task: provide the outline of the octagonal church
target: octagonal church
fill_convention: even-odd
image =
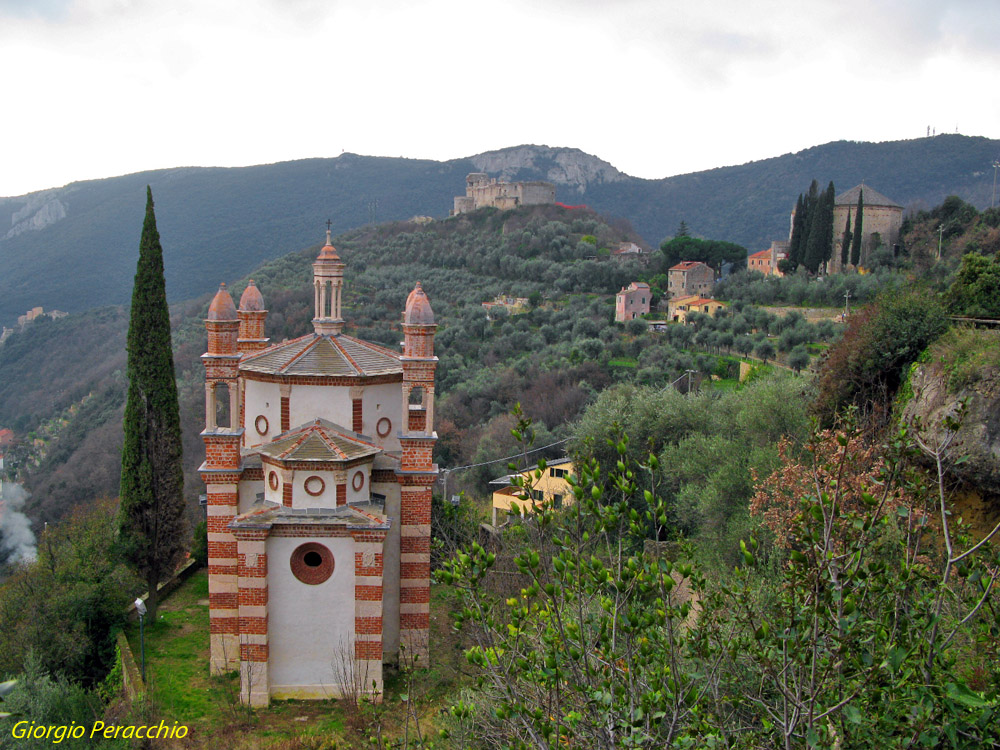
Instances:
[[[212,301],[206,322],[209,350],[202,356],[206,373],[205,461],[199,470],[207,488],[211,665],[213,673],[240,669],[243,702],[265,706],[271,698],[334,698],[348,690],[381,691],[383,663],[417,655],[424,664],[428,657],[431,489],[438,473],[431,456],[434,443],[434,315],[418,282],[404,305],[402,353],[343,334],[342,304],[344,266],[327,232],[327,241],[313,265],[314,306],[313,333],[272,346],[264,334],[267,313],[261,293],[251,280],[237,308],[224,283]]]

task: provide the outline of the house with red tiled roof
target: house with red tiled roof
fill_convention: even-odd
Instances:
[[[715,274],[713,269],[703,262],[691,261],[683,261],[668,269],[668,293],[670,298],[685,296],[696,294],[701,295],[710,294],[715,280]]]
[[[12,430],[7,428],[0,428],[0,448],[4,448],[12,445],[15,441],[15,436]]]
[[[779,266],[780,261],[787,258],[789,241],[774,241],[768,249],[749,255],[747,262],[747,271],[756,271],[765,275],[783,276]]]
[[[699,313],[714,316],[719,309],[726,307],[726,303],[697,295],[690,295],[670,300],[668,304],[668,318],[675,322],[686,323],[687,316],[691,313]]]

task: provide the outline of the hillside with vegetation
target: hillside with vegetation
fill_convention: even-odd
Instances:
[[[944,136],[886,143],[837,142],[747,164],[658,179],[639,179],[623,174],[596,158],[573,149],[525,146],[444,162],[353,155],[240,168],[176,168],[83,182],[0,201],[0,323],[10,326],[18,315],[35,306],[72,312],[127,303],[145,185],[150,184],[162,215],[168,294],[173,302],[211,291],[219,278],[240,278],[261,263],[315,242],[325,218],[332,219],[335,233],[382,221],[402,221],[417,215],[447,217],[454,196],[464,193],[466,173],[482,169],[515,180],[551,180],[557,184],[557,200],[570,205],[586,204],[604,215],[628,220],[648,245],[655,246],[684,220],[694,235],[732,242],[757,250],[788,234],[788,217],[798,190],[818,174],[846,188],[865,180],[901,204],[918,209],[937,205],[950,192],[981,208],[990,203],[991,162],[1000,154],[1000,142],[980,137]]]
[[[485,531],[487,479],[506,471],[506,461],[453,474],[450,490],[468,490],[456,507],[437,498],[434,508],[433,637],[429,669],[403,667],[387,680],[382,703],[345,700],[306,706],[281,702],[260,712],[240,708],[231,677],[207,678],[205,580],[196,576],[146,633],[157,678],[144,714],[158,718],[185,708],[194,727],[185,747],[493,747],[782,748],[914,747],[983,748],[1000,746],[1000,661],[996,641],[1000,513],[995,417],[1000,379],[996,332],[948,317],[985,314],[1000,292],[991,213],[951,199],[907,223],[903,253],[877,272],[841,275],[866,302],[841,324],[812,322],[798,309],[778,314],[751,303],[755,293],[836,303],[842,287],[804,272],[779,280],[734,273],[726,313],[654,330],[641,320],[612,324],[613,294],[625,280],[660,276],[667,254],[641,266],[604,259],[608,247],[636,236],[590,212],[553,207],[477,212],[450,222],[389,224],[346,232],[334,241],[347,266],[345,310],[350,332],[395,347],[405,295],[419,279],[429,294],[437,319],[439,465],[450,468],[520,453],[527,463],[567,452],[573,458],[572,497]],[[0,677],[17,676],[3,704],[36,721],[84,721],[107,710],[127,718],[111,634],[126,625],[122,606],[139,586],[122,568],[107,521],[113,505],[92,502],[49,526],[36,564],[14,567],[0,587]],[[87,464],[113,466],[116,451],[90,452],[76,438],[96,419],[115,425],[119,309],[32,324],[0,350],[0,418],[50,436],[42,462],[62,453]],[[172,309],[190,501],[200,488],[191,471],[201,454],[205,296]],[[268,334],[276,341],[310,330],[313,246],[260,266],[253,273],[268,308]],[[739,385],[732,373],[746,345],[769,359],[803,349],[824,351],[815,376],[759,366]],[[63,516],[65,497],[35,472],[35,514]],[[89,387],[72,388],[60,371],[95,365],[110,354],[109,374]],[[670,385],[687,369],[719,378],[688,394]],[[528,300],[515,311],[485,310],[482,304],[501,294]],[[247,280],[230,285],[237,298]],[[521,484],[528,503],[531,476]]]

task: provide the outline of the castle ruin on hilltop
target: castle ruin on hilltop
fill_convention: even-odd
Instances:
[[[454,206],[451,216],[470,212],[483,207],[493,207],[503,210],[513,209],[521,206],[555,203],[555,184],[541,181],[511,182],[489,178],[486,173],[470,173],[467,177],[466,195],[454,197]]]

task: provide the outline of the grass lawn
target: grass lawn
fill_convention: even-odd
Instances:
[[[607,364],[611,367],[629,368],[634,369],[637,367],[637,361],[635,358],[625,357],[620,357],[618,358],[610,359]]]
[[[359,716],[341,701],[273,701],[268,708],[251,711],[239,706],[239,679],[235,673],[217,677],[209,676],[208,605],[208,571],[200,570],[161,603],[156,622],[145,627],[147,683],[157,717],[187,725],[191,733],[175,747],[238,750],[313,748],[349,748],[366,746],[365,738],[374,730],[375,715],[369,706]],[[411,678],[395,669],[385,668],[385,698],[378,709],[384,736],[395,737],[402,733],[407,703],[411,698],[423,732],[435,732],[440,711],[457,698],[465,679],[460,671],[465,662],[463,645],[452,629],[450,613],[455,603],[455,594],[445,586],[433,586],[431,600],[431,659],[429,668],[416,670]],[[140,651],[138,622],[126,632],[138,663]],[[158,741],[158,746],[171,748],[170,741]]]

